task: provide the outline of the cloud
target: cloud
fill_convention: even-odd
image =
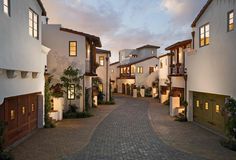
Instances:
[[[85,0],[80,0],[72,1],[74,2],[70,4],[71,0],[43,0],[44,3],[46,8],[49,12],[48,17],[49,15],[49,23],[62,23],[63,26],[92,34],[94,34],[98,36],[100,36],[107,33],[108,32],[114,32],[118,29],[119,29],[121,24],[121,20],[119,14],[113,10],[114,9],[108,7],[105,5],[101,5],[101,7],[97,8],[91,5],[88,5]]]
[[[166,11],[171,17],[171,23],[177,25],[182,26],[187,24],[190,25],[190,24],[193,20],[193,18],[200,10],[203,5],[204,4],[205,4],[207,0],[169,0],[162,0],[161,5],[162,10]]]

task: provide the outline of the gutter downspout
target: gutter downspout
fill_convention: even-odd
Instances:
[[[109,59],[110,58],[106,57],[106,101],[108,101],[108,96],[109,88],[108,84],[109,86],[108,79],[108,65]]]

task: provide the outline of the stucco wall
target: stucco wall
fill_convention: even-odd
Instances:
[[[117,68],[120,64],[121,63],[116,63],[118,64],[110,65],[109,68],[110,76],[112,81],[115,81],[112,86],[112,91],[114,91],[114,90],[117,86],[117,78],[119,77],[120,71],[119,69],[121,68]],[[114,72],[112,72],[113,69]]]
[[[66,32],[60,30],[61,25],[53,25],[43,24],[43,44],[51,49],[50,53],[48,54],[48,58],[47,62],[48,66],[48,73],[50,73],[53,77],[53,81],[51,81],[55,84],[59,82],[60,82],[60,78],[63,74],[63,72],[67,67],[72,66],[77,68],[81,71],[81,75],[85,74],[86,46],[86,41],[84,36],[79,35]],[[69,54],[69,41],[77,41],[77,56],[75,57],[70,57]],[[79,106],[83,106],[83,102],[84,96],[82,95],[80,99],[81,100],[77,100],[71,102],[76,105]],[[85,78],[85,87],[87,88],[91,87],[90,82],[91,84],[91,79]],[[81,86],[83,86],[83,82],[81,80]],[[67,101],[64,102],[68,103]]]
[[[212,3],[197,23],[196,28],[192,29],[196,32],[195,41],[195,46],[196,52],[191,54],[187,55],[188,83],[188,90],[193,91],[205,92],[210,93],[233,96],[236,99],[236,65],[235,61],[236,57],[235,50],[236,34],[235,30],[231,32],[227,32],[227,13],[233,9],[236,10],[236,3],[232,0],[227,1],[213,1]],[[210,25],[210,45],[200,48],[199,47],[199,27],[207,23],[211,24]]]
[[[122,93],[122,84],[126,84],[124,85],[129,84],[130,85],[135,84],[135,80],[133,79],[118,79],[117,81],[118,89],[118,93]]]
[[[29,8],[33,9],[39,16],[39,22],[41,22],[41,8],[36,0],[23,0],[19,1],[13,0],[11,2],[12,9],[11,10],[11,17],[7,16],[4,12],[0,11],[0,23],[1,21],[0,30],[0,49],[1,47],[0,56],[0,69],[11,70],[24,71],[35,72],[39,72],[39,76],[35,79],[32,79],[32,76],[27,77],[29,78],[22,79],[19,72],[17,72],[18,76],[13,79],[8,79],[4,70],[0,74],[0,89],[1,87],[0,96],[0,104],[3,102],[4,98],[14,96],[31,93],[38,92],[44,92],[44,67],[46,64],[46,54],[42,53],[41,38],[41,25],[39,25],[39,40],[34,38],[29,35]],[[0,8],[2,8],[2,1],[0,4]]]
[[[146,88],[147,87],[146,84],[146,80],[149,75],[150,75],[149,72],[149,67],[153,67],[155,68],[157,64],[158,66],[158,60],[157,58],[153,58],[148,60],[147,60],[137,64],[135,64],[135,78],[136,82],[135,82],[137,86],[142,86],[143,84]],[[137,67],[143,67],[143,73],[141,74],[137,73]]]

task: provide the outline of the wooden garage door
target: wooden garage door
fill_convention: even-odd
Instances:
[[[26,95],[15,97],[5,99],[4,104],[2,105],[3,109],[0,110],[5,113],[4,114],[4,121],[5,121],[7,125],[6,129],[5,140],[6,145],[8,145],[12,144],[16,141],[24,137],[37,127],[37,123],[38,115],[37,110],[38,112],[37,105],[37,94],[33,94],[29,95]]]
[[[225,103],[225,98],[227,98],[227,96],[217,95],[212,94],[202,93],[195,92],[193,95],[193,99],[194,115],[194,119],[195,121],[200,123],[215,130],[219,131],[223,133],[225,132],[225,122],[226,118],[222,115],[221,110]]]

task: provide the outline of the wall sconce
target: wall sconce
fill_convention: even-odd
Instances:
[[[21,71],[21,78],[25,79],[26,78],[28,77],[28,72],[26,71]]]
[[[35,79],[38,77],[38,72],[32,72],[32,78]]]
[[[17,76],[16,71],[14,70],[7,70],[6,73],[8,78],[11,79],[18,77]]]

